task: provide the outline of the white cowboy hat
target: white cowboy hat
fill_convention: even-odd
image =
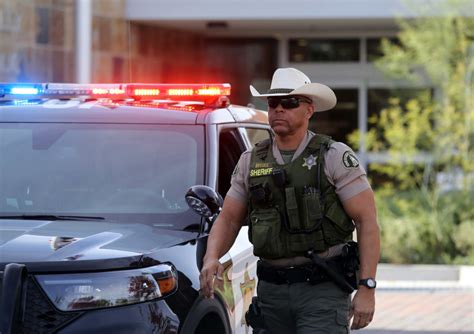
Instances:
[[[334,92],[328,86],[318,83],[311,83],[310,79],[302,72],[294,68],[279,68],[274,73],[272,78],[270,90],[265,94],[260,94],[251,84],[250,87],[251,94],[255,97],[285,96],[290,95],[304,95],[312,98],[315,103],[316,108],[316,112],[332,109],[336,104],[337,100]]]

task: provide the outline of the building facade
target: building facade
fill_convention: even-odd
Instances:
[[[77,75],[74,70],[79,53],[74,42],[79,19],[74,14],[80,1],[90,1],[92,18],[91,61],[90,76],[92,82],[228,82],[232,85],[232,102],[245,105],[250,103],[265,109],[263,102],[252,98],[248,90],[249,83],[264,90],[269,86],[273,71],[278,67],[295,67],[307,73],[313,81],[327,84],[334,89],[338,98],[338,104],[334,110],[316,115],[310,126],[317,131],[331,135],[334,139],[346,141],[347,135],[357,129],[364,133],[369,129],[368,118],[387,106],[389,96],[410,97],[420,89],[432,89],[428,81],[417,86],[404,82],[397,82],[385,77],[373,63],[380,55],[380,42],[382,38],[396,39],[398,31],[396,17],[411,18],[414,12],[400,0],[295,0],[290,2],[281,0],[235,0],[223,2],[214,0],[129,0],[0,0],[0,81],[75,82]],[[365,165],[380,158],[365,152],[363,142],[359,153]],[[416,0],[417,5],[429,4],[431,0]]]

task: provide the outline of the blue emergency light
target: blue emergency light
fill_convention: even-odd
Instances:
[[[38,88],[28,87],[12,87],[10,92],[11,92],[12,95],[37,95],[39,92]]]
[[[0,97],[7,95],[17,95],[22,97],[20,98],[25,98],[22,96],[29,95],[37,95],[40,93],[42,86],[41,84],[0,84]]]

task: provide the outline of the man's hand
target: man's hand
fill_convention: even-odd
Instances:
[[[351,329],[355,330],[363,328],[369,325],[373,318],[375,306],[375,290],[360,286],[354,297],[352,301],[351,307],[349,313],[349,319],[353,318]]]
[[[218,260],[221,257],[231,248],[238,234],[244,220],[246,212],[246,203],[227,196],[224,201],[223,207],[219,215],[213,225],[211,229],[207,244],[207,250],[203,260],[203,267],[200,274],[200,285],[202,294],[208,298],[214,298],[214,279],[222,280],[222,277],[224,269]]]
[[[202,294],[207,298],[214,298],[214,282],[216,278],[222,280],[223,271],[224,269],[222,265],[217,259],[212,259],[208,260],[204,259],[204,263],[200,275],[200,285]]]

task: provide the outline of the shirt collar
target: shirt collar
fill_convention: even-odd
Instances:
[[[300,156],[308,144],[315,134],[311,130],[307,130],[305,137],[303,139],[296,150],[294,155],[291,161],[293,162],[295,160]],[[276,141],[277,140],[273,140],[272,143],[272,152],[277,164],[281,165],[285,164],[280,151],[277,146]]]

